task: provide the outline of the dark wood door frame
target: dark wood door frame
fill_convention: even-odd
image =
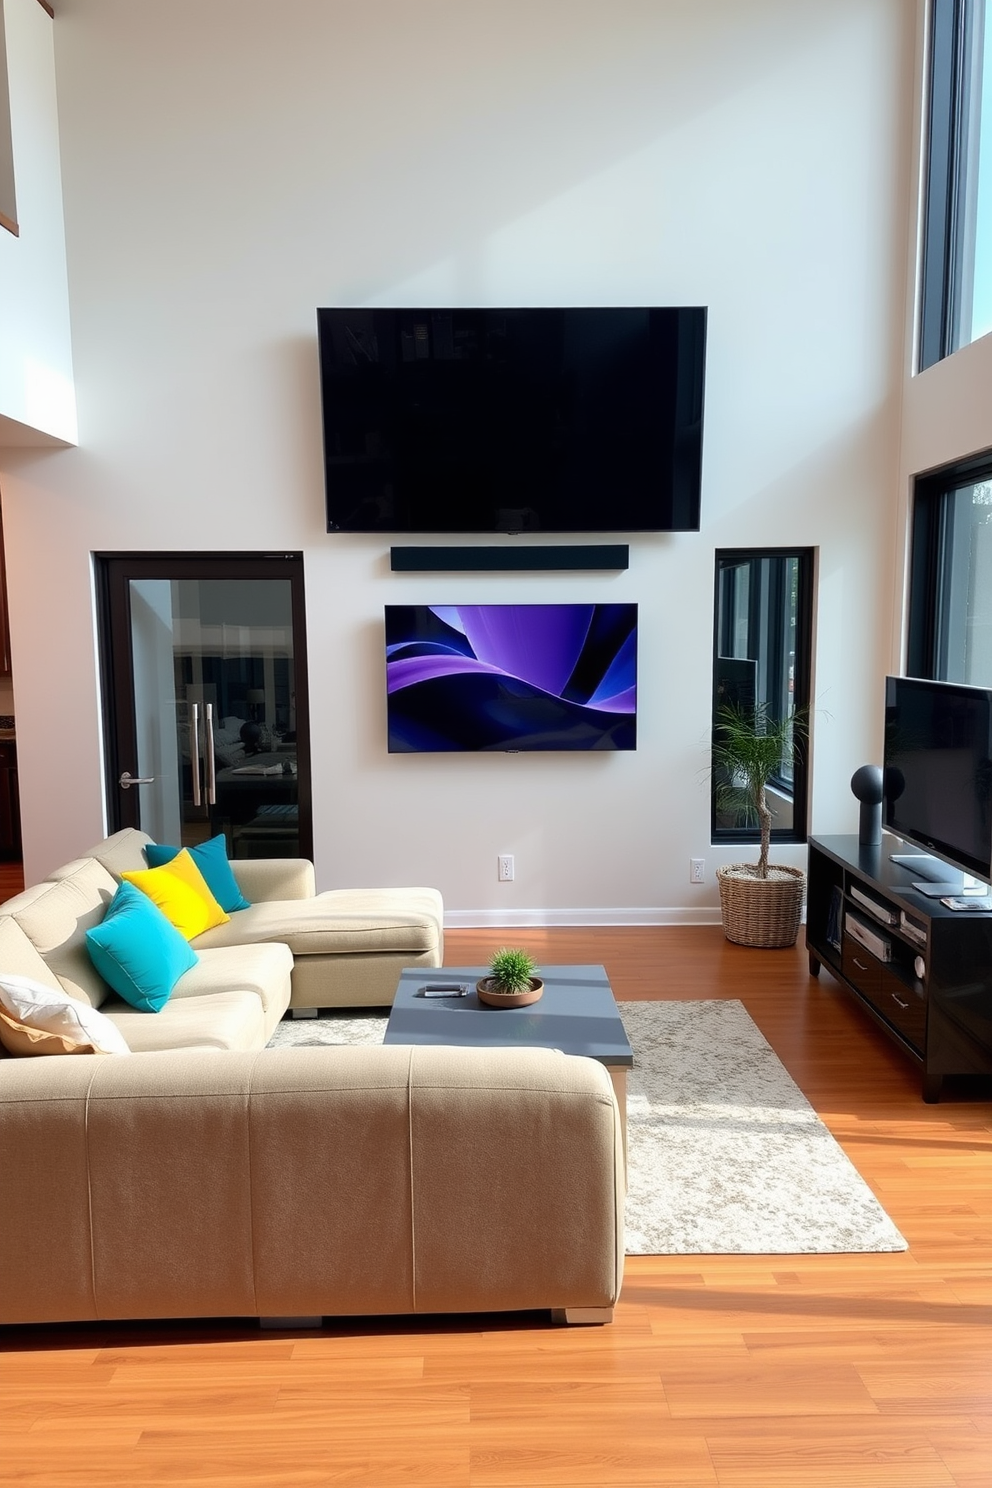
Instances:
[[[313,859],[313,844],[310,737],[303,554],[299,553],[229,552],[145,552],[95,552],[106,791],[110,832],[138,824],[138,791],[122,791],[118,784],[122,770],[133,769],[138,756],[133,708],[121,704],[132,696],[133,655],[130,628],[122,622],[130,614],[128,585],[132,579],[288,579],[291,584],[296,714],[300,856]]]

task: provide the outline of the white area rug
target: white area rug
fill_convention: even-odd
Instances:
[[[636,1060],[628,1079],[628,1194],[626,1212],[627,1254],[786,1254],[894,1251],[907,1249],[906,1242],[782,1065],[739,1001],[712,1000],[695,1002],[623,1002],[619,1008]],[[280,1023],[271,1044],[381,1043],[389,1012],[358,1014],[322,1013],[321,1018]]]

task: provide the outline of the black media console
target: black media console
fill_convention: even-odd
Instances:
[[[945,1075],[992,1075],[992,911],[956,911],[911,887],[923,875],[891,861],[891,853],[913,853],[913,846],[883,832],[881,847],[861,846],[855,834],[809,839],[806,939],[812,976],[825,965],[855,996],[867,1012],[921,1068],[924,1101],[938,1101]]]

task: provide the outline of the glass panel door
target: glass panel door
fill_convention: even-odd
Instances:
[[[305,726],[305,670],[301,653],[302,573],[274,573],[273,566],[294,560],[192,559],[179,560],[110,558],[103,560],[106,598],[105,674],[108,681],[110,759],[109,784],[115,825],[137,824],[157,841],[190,845],[223,832],[231,857],[311,856],[308,753]]]

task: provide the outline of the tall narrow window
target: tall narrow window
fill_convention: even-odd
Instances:
[[[992,0],[932,0],[930,12],[928,118],[920,320],[920,365],[923,369],[992,330]]]
[[[915,487],[907,671],[911,675],[992,687],[992,452],[983,457],[942,469],[918,480]]]
[[[762,712],[772,722],[788,721],[799,710],[809,708],[813,557],[812,549],[718,550],[716,562],[713,729],[719,728],[719,709],[726,705]],[[794,743],[785,749],[768,797],[773,816],[772,840],[805,841],[807,814],[807,782],[805,752]],[[712,791],[712,841],[757,841],[758,829],[717,808],[718,780],[714,777]]]

